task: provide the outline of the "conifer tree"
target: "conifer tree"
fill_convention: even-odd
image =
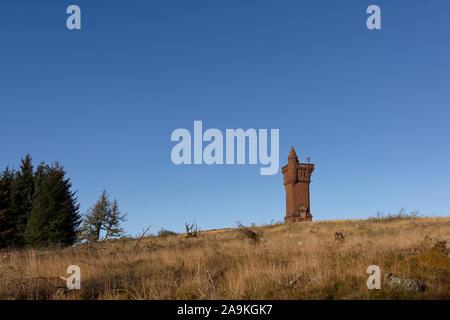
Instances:
[[[33,199],[33,206],[28,221],[25,234],[25,239],[27,244],[33,246],[44,246],[56,244],[65,246],[74,244],[80,222],[80,218],[78,213],[79,207],[77,203],[76,192],[71,191],[71,180],[65,177],[66,173],[63,167],[56,163],[51,166],[41,164],[37,169],[35,181],[36,181],[35,192]]]
[[[48,173],[48,166],[43,162],[41,162],[36,169],[35,173],[34,174],[34,188],[33,199],[39,194],[42,181]]]
[[[14,177],[14,172],[7,167],[2,173],[0,179],[0,248],[4,248],[8,246],[10,239],[11,241],[14,222],[14,218],[11,214],[9,207],[11,191],[11,187]]]
[[[21,163],[20,170],[16,173],[11,186],[11,195],[9,207],[10,214],[13,216],[12,227],[10,237],[7,242],[7,246],[21,247],[25,244],[24,235],[27,223],[27,220],[32,208],[32,199],[34,191],[34,180],[32,160],[29,154],[23,159],[21,159]]]
[[[6,190],[10,193],[15,174],[14,170],[12,170],[7,166],[3,171],[1,174],[0,179],[0,187],[4,188]]]
[[[119,237],[123,235],[123,230],[120,226],[120,222],[125,221],[126,219],[126,214],[122,214],[119,209],[116,199],[112,204],[105,190],[104,190],[96,204],[85,213],[83,218],[79,236],[79,241],[96,242],[100,241],[102,231],[106,232],[103,240],[105,240]]]
[[[122,227],[120,227],[120,222],[126,221],[126,214],[122,214],[119,208],[117,200],[115,199],[113,203],[110,211],[105,222],[105,235],[104,240],[116,238],[120,238],[120,237],[124,236],[124,231]]]
[[[7,195],[8,195],[7,191],[0,188],[0,248],[2,248],[6,247],[6,243],[5,239],[8,235],[8,233],[12,231],[11,230],[8,226],[8,200]]]

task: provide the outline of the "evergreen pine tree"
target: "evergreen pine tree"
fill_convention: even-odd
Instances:
[[[11,230],[8,226],[8,200],[7,195],[8,195],[7,191],[0,188],[0,248],[2,248],[6,247],[6,241],[4,240],[8,235],[8,233],[12,231]]]
[[[8,167],[6,167],[4,171],[1,173],[0,180],[0,187],[4,188],[6,190],[10,193],[11,191],[12,184],[14,180],[15,172]]]
[[[64,246],[71,245],[75,242],[79,224],[80,224],[80,218],[78,213],[79,207],[77,203],[76,192],[72,192],[70,179],[65,177],[66,173],[61,165],[57,163],[51,166],[40,165],[37,170],[36,177],[35,193],[33,199],[33,206],[28,221],[25,234],[25,239],[28,245],[35,246],[44,246],[54,244],[59,244]]]
[[[36,169],[36,170],[34,174],[34,187],[33,200],[40,192],[40,188],[42,181],[47,174],[48,172],[48,166],[43,162],[41,162]]]
[[[11,186],[11,195],[9,207],[10,214],[13,216],[11,235],[7,242],[7,246],[21,247],[25,244],[24,237],[28,216],[30,214],[32,207],[32,199],[34,191],[34,179],[32,161],[30,155],[27,155],[21,162],[20,170],[16,173]]]
[[[0,179],[0,248],[6,248],[12,237],[12,233],[14,224],[14,218],[11,214],[9,207],[11,191],[11,187],[14,177],[14,172],[7,167],[2,173]]]

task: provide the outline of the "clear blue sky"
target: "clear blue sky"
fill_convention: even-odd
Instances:
[[[78,193],[82,213],[94,203],[104,188],[117,200],[129,217],[124,226],[129,233],[136,234],[146,225],[152,224],[154,233],[162,227],[183,232],[184,223],[196,220],[203,229],[229,227],[237,221],[260,224],[283,219],[285,212],[285,197],[281,171],[272,176],[260,176],[259,165],[233,166],[175,166],[171,161],[171,132],[178,127],[193,130],[193,120],[202,120],[204,128],[280,128],[280,167],[286,163],[290,145],[294,146],[301,161],[309,155],[316,166],[311,187],[311,211],[315,219],[368,218],[378,211],[395,212],[403,208],[429,215],[448,215],[450,210],[450,1],[446,0],[239,1],[235,0],[123,1],[76,0],[68,1],[3,0],[0,4],[0,119],[2,136],[0,166],[12,165],[17,168],[21,157],[30,152],[35,162],[58,160],[64,165]],[[82,31],[69,31],[66,27],[66,7],[71,4],[80,5],[82,12]],[[371,31],[366,28],[366,7],[375,3],[382,8],[382,30]]]

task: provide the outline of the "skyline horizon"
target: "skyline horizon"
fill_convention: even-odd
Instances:
[[[388,212],[377,210],[374,213],[367,216],[351,218],[325,219],[315,218],[314,214],[312,222],[327,221],[350,221],[367,220],[367,219],[393,216],[410,215],[419,218],[431,218],[448,217],[449,215],[434,213],[423,214],[419,209],[406,210],[405,206],[393,212]],[[186,221],[178,229],[174,229],[169,226],[162,226],[157,230],[152,226],[147,233],[149,235],[157,235],[159,231],[173,231],[180,234],[185,233],[185,224],[197,223],[200,232],[201,231],[218,230],[232,228],[236,228],[241,221],[237,220],[229,226],[215,226],[205,229],[202,228],[201,224],[198,224],[196,217],[193,217],[192,221]],[[249,222],[245,225],[254,226],[263,226],[281,223],[288,223],[284,221],[285,213],[281,213],[277,219],[274,218],[269,221],[263,221],[259,223]],[[34,173],[38,164],[48,165],[52,165],[57,163],[65,169],[63,164],[56,160],[46,164],[43,160],[36,164],[32,155],[31,154],[27,154],[19,160],[19,162],[27,156],[30,156],[33,164]],[[145,229],[150,225],[145,225],[142,230],[138,230],[135,234],[130,233],[125,230],[125,237],[137,237]],[[16,172],[20,169],[19,166],[15,167],[7,164],[6,168],[0,168],[0,173],[7,168]],[[78,210],[81,218],[88,210],[92,209],[95,204],[94,202],[82,212]],[[101,197],[101,195],[105,190],[108,197],[111,195],[106,188],[99,192],[97,200]],[[300,157],[297,158],[300,164],[317,164],[313,162],[302,162]],[[280,165],[279,174],[283,167],[287,167],[288,163],[286,156],[285,165]],[[78,197],[79,190],[74,190],[72,188],[79,204],[80,204]],[[128,216],[129,212],[120,207],[120,209]],[[71,180],[70,173],[66,171],[66,177]],[[111,200],[117,201],[120,206],[120,200],[114,197]],[[294,146],[292,144],[291,149],[296,153]],[[290,223],[299,223],[297,222],[287,222]],[[290,150],[288,156],[292,153]],[[311,182],[315,181],[312,178]]]

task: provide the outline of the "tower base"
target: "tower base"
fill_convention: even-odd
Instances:
[[[308,209],[306,207],[302,206],[298,207],[300,208],[297,208],[296,212],[292,213],[288,215],[284,218],[285,222],[303,222],[312,221],[312,216]]]

